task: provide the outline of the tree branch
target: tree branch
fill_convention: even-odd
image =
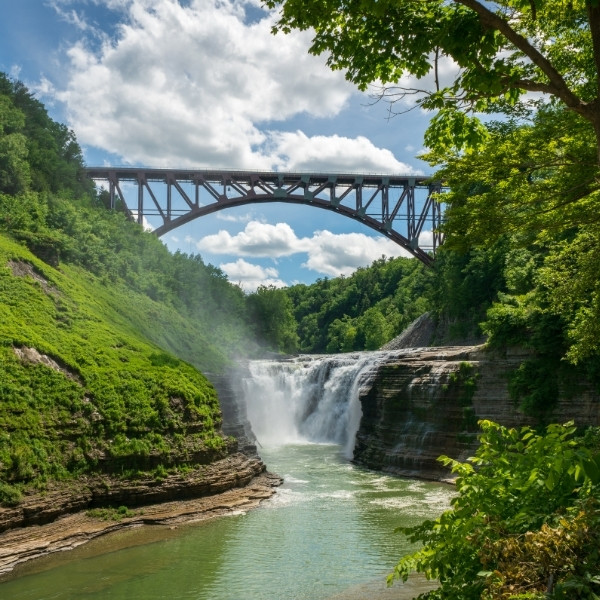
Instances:
[[[589,105],[581,100],[568,86],[561,75],[547,58],[523,36],[512,28],[508,21],[491,11],[477,0],[452,0],[456,3],[461,4],[477,13],[482,25],[500,32],[509,41],[532,61],[548,78],[550,82],[548,88],[551,94],[562,100],[566,106],[590,120]]]
[[[518,80],[516,81],[512,81],[512,85],[517,85],[518,87],[527,91],[534,92],[539,92],[554,95],[554,88],[548,84],[546,84],[529,80]]]

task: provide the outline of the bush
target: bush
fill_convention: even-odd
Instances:
[[[22,498],[22,494],[19,488],[16,486],[1,482],[0,483],[0,504],[7,506],[14,506],[18,505]]]
[[[411,571],[424,573],[428,579],[439,579],[440,587],[418,597],[433,600],[582,599],[595,599],[600,592],[600,446],[597,433],[578,438],[573,424],[549,425],[544,434],[537,434],[531,428],[509,429],[488,421],[481,421],[481,444],[474,457],[463,463],[444,457],[440,460],[451,467],[456,476],[457,497],[453,501],[453,508],[434,521],[427,521],[419,526],[399,529],[413,542],[422,542],[422,548],[402,558],[388,579],[390,585],[394,579],[406,580]]]

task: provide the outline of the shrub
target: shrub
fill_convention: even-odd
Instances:
[[[573,424],[549,425],[544,434],[537,434],[531,428],[509,429],[488,421],[482,421],[480,445],[474,457],[463,463],[444,457],[439,460],[451,467],[456,476],[457,497],[453,500],[453,508],[434,521],[427,521],[419,526],[399,529],[413,542],[421,542],[423,547],[402,558],[388,579],[390,585],[394,579],[406,580],[410,572],[417,571],[439,581],[440,587],[418,597],[432,600],[567,599],[594,599],[600,593],[600,452],[597,433],[578,438]]]

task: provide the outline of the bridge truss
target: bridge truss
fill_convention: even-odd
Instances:
[[[291,173],[215,170],[179,170],[136,168],[88,167],[85,173],[97,183],[107,187],[112,209],[120,201],[129,215],[140,223],[149,222],[158,236],[200,217],[228,208],[254,203],[278,202],[308,205],[336,212],[360,222],[393,240],[423,262],[430,265],[443,238],[440,228],[442,221],[441,207],[435,196],[442,191],[440,184],[425,177],[313,173]]]

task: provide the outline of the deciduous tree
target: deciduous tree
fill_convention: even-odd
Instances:
[[[363,90],[373,83],[382,85],[381,96],[393,100],[412,99],[415,106],[437,111],[425,139],[430,147],[450,146],[462,148],[475,144],[485,136],[485,129],[473,115],[477,113],[503,113],[518,114],[527,108],[527,93],[533,92],[562,105],[590,124],[595,134],[596,162],[600,161],[600,96],[598,76],[600,69],[600,5],[598,0],[501,0],[492,3],[478,0],[303,0],[266,0],[266,6],[281,9],[275,31],[289,32],[294,29],[315,31],[310,52],[328,55],[327,63],[331,68],[345,70],[347,78]],[[456,68],[449,81],[440,75],[440,60],[449,59]],[[406,85],[406,76],[413,76],[417,82]]]

